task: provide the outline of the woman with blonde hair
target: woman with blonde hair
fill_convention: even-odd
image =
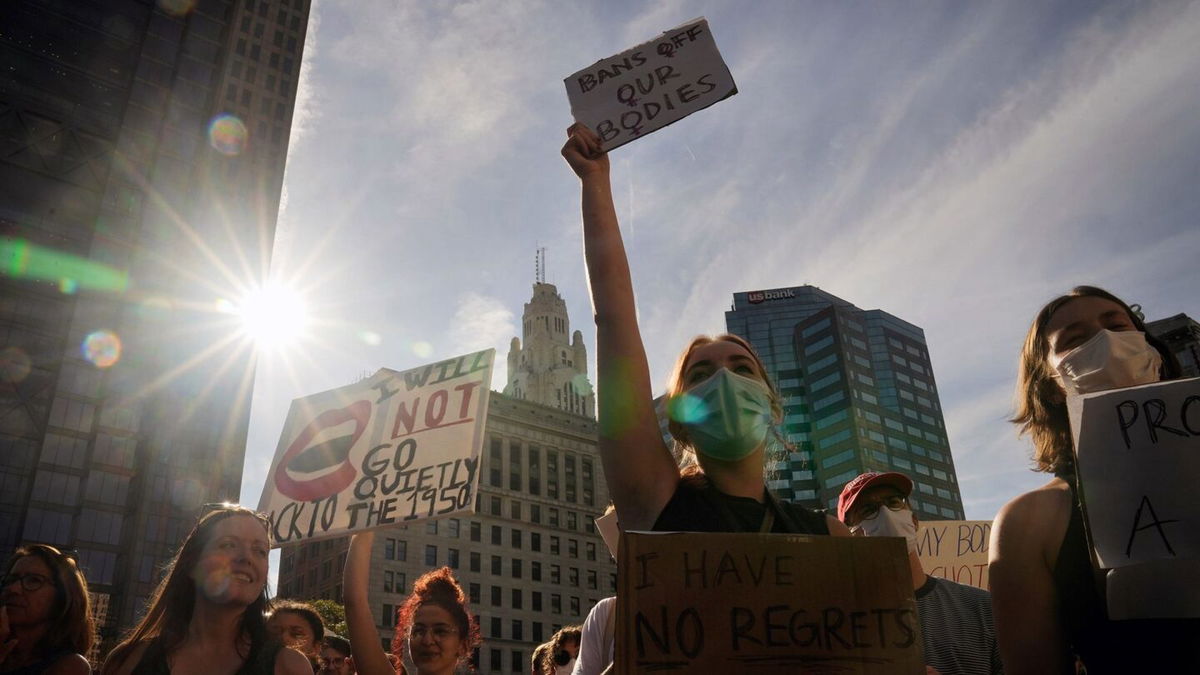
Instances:
[[[646,355],[638,327],[631,276],[612,199],[608,158],[598,137],[583,124],[571,126],[561,153],[581,181],[584,251],[597,328],[599,448],[607,482],[622,529],[733,532],[753,531],[849,535],[845,526],[835,518],[793,504],[777,502],[764,483],[765,454],[773,426],[782,420],[782,404],[758,356],[745,340],[734,335],[695,338],[676,363],[668,393],[669,429],[677,445],[694,458],[694,467],[682,475],[676,460],[663,442],[654,405]]]
[[[266,589],[270,545],[269,524],[264,515],[237,505],[221,505],[200,517],[167,569],[167,573],[149,601],[144,618],[110,654],[101,673],[105,675],[216,675],[312,675],[311,665],[300,653],[287,648],[267,631],[265,613],[271,608]]]
[[[13,555],[0,582],[0,673],[75,675],[90,675],[91,667],[86,657],[92,645],[95,631],[86,580],[73,559],[52,546],[40,544],[30,544],[19,548]]]

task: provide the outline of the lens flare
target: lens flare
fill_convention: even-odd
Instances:
[[[434,351],[432,344],[425,341],[417,341],[412,344],[411,349],[416,356],[423,358],[427,358],[431,357]]]
[[[231,576],[230,571],[227,565],[223,565],[220,569],[212,570],[201,581],[202,591],[209,599],[222,599],[228,596],[231,583]]]
[[[382,336],[378,333],[373,331],[365,330],[358,333],[358,335],[361,340],[368,345],[373,346],[379,346],[382,342]]]
[[[219,152],[228,156],[236,156],[244,150],[248,139],[248,132],[244,123],[237,117],[231,114],[222,114],[213,119],[209,126],[208,133],[210,145]]]
[[[0,381],[15,384],[24,380],[30,374],[32,363],[30,358],[21,348],[14,346],[10,346],[0,351]]]
[[[102,330],[91,333],[85,337],[81,347],[82,354],[84,358],[99,368],[108,368],[117,363],[121,355],[122,345],[118,336],[110,331]]]
[[[581,373],[574,376],[571,380],[576,393],[581,396],[586,396],[592,393],[591,385],[586,375]]]
[[[237,304],[237,312],[240,317],[242,331],[261,348],[279,349],[289,346],[305,336],[308,325],[308,314],[303,297],[295,290],[282,285],[272,283],[249,293]]]
[[[672,420],[682,424],[696,423],[708,417],[709,413],[708,406],[701,398],[684,393],[671,399],[668,404],[668,415]]]
[[[173,16],[182,17],[189,13],[194,9],[197,0],[157,0],[158,7],[164,12]]]
[[[170,497],[172,504],[183,510],[190,510],[199,507],[204,501],[204,486],[195,478],[181,478],[174,481]]]

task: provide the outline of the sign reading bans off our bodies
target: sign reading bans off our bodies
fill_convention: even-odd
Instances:
[[[700,18],[663,33],[660,37],[600,61],[564,79],[574,119],[585,124],[599,136],[606,151],[610,150],[655,131],[737,93],[736,85],[718,50],[707,21]]]
[[[617,672],[742,673],[821,672],[924,675],[920,631],[905,546],[900,538],[852,538],[759,534],[624,532],[621,538],[617,630]]]
[[[258,508],[269,515],[275,544],[322,538],[473,510],[495,350],[491,349],[404,371],[381,369],[371,377],[355,384],[293,400]]]

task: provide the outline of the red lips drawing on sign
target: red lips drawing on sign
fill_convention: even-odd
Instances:
[[[351,484],[357,474],[349,459],[350,450],[365,431],[372,412],[372,404],[366,400],[360,400],[344,408],[328,410],[320,414],[314,421],[304,428],[288,448],[275,470],[274,477],[278,491],[289,498],[299,501],[309,501],[324,498],[342,491]],[[311,443],[322,431],[342,424],[352,419],[355,424],[354,432],[327,438],[316,444]],[[292,473],[316,473],[333,468],[337,468],[312,478],[294,479]]]

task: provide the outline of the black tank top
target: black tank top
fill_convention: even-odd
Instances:
[[[758,532],[769,507],[774,510],[774,521],[769,531],[773,533],[828,535],[829,531],[824,514],[798,505],[778,501],[764,488],[765,502],[760,502],[751,498],[727,495],[708,485],[698,486],[695,479],[681,480],[672,497],[658,517],[652,529],[656,531],[711,532]]]
[[[236,671],[235,675],[274,675],[275,661],[284,644],[273,638],[255,648],[252,647],[250,654],[241,667]],[[131,675],[170,675],[170,668],[167,656],[157,638],[152,640]]]
[[[1104,577],[1092,566],[1081,508],[1077,498],[1074,476],[1060,476],[1071,486],[1072,507],[1069,525],[1061,545],[1053,576],[1058,599],[1061,623],[1068,643],[1087,668],[1088,675],[1143,673],[1200,673],[1200,651],[1194,642],[1200,637],[1200,619],[1164,619],[1116,621],[1108,619],[1105,600],[1101,592]]]

